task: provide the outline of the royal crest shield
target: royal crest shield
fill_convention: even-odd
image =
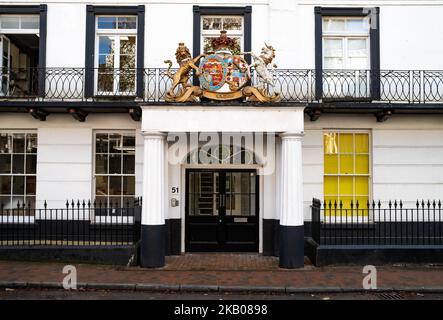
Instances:
[[[222,53],[215,53],[201,59],[199,68],[200,74],[200,85],[204,91],[203,92],[203,96],[213,99],[220,100],[228,100],[237,99],[242,97],[241,89],[246,85],[249,79],[248,70],[248,66],[245,60],[240,56],[235,56],[228,52],[224,52]]]

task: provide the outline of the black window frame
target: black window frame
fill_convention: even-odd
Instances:
[[[380,20],[379,15],[380,11],[380,7],[322,7],[316,6],[314,7],[315,21],[315,96],[316,100],[321,100],[323,95],[323,31],[322,25],[324,16],[338,16],[361,17],[369,16],[371,13],[376,15],[374,28],[370,28],[370,70],[371,78],[370,86],[371,98],[374,100],[380,100]]]
[[[39,15],[39,55],[37,72],[38,92],[38,96],[45,97],[45,85],[46,63],[46,54],[47,32],[47,4],[41,4],[39,5],[0,5],[0,14],[15,14],[19,15],[24,14],[30,14]]]
[[[201,54],[200,50],[201,44],[201,16],[210,15],[234,15],[243,16],[244,22],[244,51],[252,51],[252,6],[235,7],[233,6],[203,6],[193,5],[193,56],[195,57]],[[198,78],[194,76],[193,80],[194,86],[199,84]],[[246,56],[245,59],[249,65],[251,60],[250,56]]]
[[[144,75],[144,51],[145,19],[145,5],[131,6],[102,6],[86,5],[86,34],[85,57],[85,87],[84,91],[85,97],[94,97],[94,76],[95,54],[95,23],[96,15],[133,15],[137,16],[137,61],[136,72],[137,76],[136,85],[136,96],[143,99]]]

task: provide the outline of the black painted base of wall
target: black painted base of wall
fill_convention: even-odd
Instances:
[[[77,246],[73,247],[65,246],[50,246],[34,247],[18,246],[0,247],[0,260],[23,261],[35,261],[73,263],[86,263],[120,265],[124,266],[129,265],[137,265],[138,258],[137,255],[137,245],[132,246],[103,246],[99,247],[89,246]]]
[[[280,225],[280,241],[279,260],[279,264],[280,268],[286,268],[290,269],[297,268],[302,268],[304,265],[304,226],[288,226]]]
[[[165,251],[166,253],[165,244],[166,240],[165,231],[166,230],[165,225],[141,225],[141,232],[140,255],[140,266],[143,267],[153,268],[154,267],[163,267],[165,264]]]
[[[340,265],[379,265],[397,263],[443,263],[443,246],[396,246],[332,246],[322,245],[320,246],[310,238],[306,241],[307,247],[306,254],[311,261],[315,266]]]

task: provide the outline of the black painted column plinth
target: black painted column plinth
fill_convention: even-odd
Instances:
[[[165,225],[141,225],[141,236],[140,259],[140,266],[149,268],[162,267],[165,265]]]
[[[289,269],[300,268],[304,268],[304,226],[288,226],[280,225],[280,234],[279,267]]]

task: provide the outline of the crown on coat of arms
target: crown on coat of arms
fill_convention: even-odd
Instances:
[[[227,31],[223,30],[221,31],[220,32],[220,36],[216,38],[213,38],[211,43],[213,48],[215,51],[223,49],[227,49],[231,51],[235,48],[235,41],[234,39],[227,36]]]

